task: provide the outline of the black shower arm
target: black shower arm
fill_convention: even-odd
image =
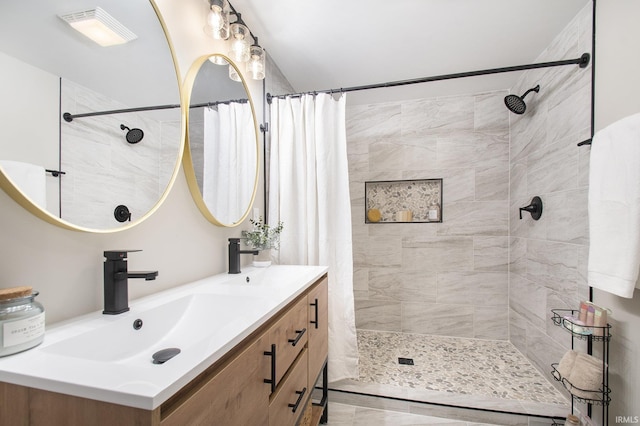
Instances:
[[[530,92],[535,91],[537,93],[539,92],[540,88],[540,87],[538,84],[537,86],[526,91],[521,97],[521,99],[524,99]]]

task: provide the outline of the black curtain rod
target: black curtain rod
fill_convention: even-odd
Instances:
[[[216,106],[221,104],[225,104],[238,103],[243,104],[248,102],[248,99],[239,99],[235,100],[231,100],[223,101],[212,102],[197,104],[190,105],[189,108],[196,108],[209,107]]]
[[[154,110],[169,109],[180,108],[180,104],[173,104],[169,105],[164,105],[154,106],[112,110],[91,112],[87,113],[75,114],[71,114],[66,111],[63,115],[64,121],[71,122],[73,119],[78,118],[116,114],[123,113],[136,112]]]
[[[145,111],[180,108],[181,104],[171,104],[169,105],[164,105],[132,108],[112,110],[91,112],[90,113],[72,114],[66,112],[62,115],[65,121],[70,122],[74,119],[78,118],[125,113]],[[236,100],[232,100],[212,102],[190,105],[190,108],[195,108],[215,106],[221,104],[240,103],[244,103],[248,102],[248,99],[240,99]]]
[[[304,92],[281,95],[276,95],[266,94],[267,102],[270,104],[273,98],[280,98],[301,96],[305,94],[330,93],[340,93],[381,88],[392,87],[421,83],[485,75],[509,72],[520,71],[542,68],[569,65],[578,65],[583,69],[590,63],[590,53],[584,53],[580,58],[533,64],[506,67],[467,72],[450,74],[399,81],[335,89],[308,92]]]

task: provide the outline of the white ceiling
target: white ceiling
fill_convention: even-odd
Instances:
[[[297,91],[311,91],[364,85],[453,73],[532,63],[551,41],[590,0],[322,0],[231,0],[232,4]],[[378,89],[351,93],[348,97],[350,104],[465,93],[511,88],[518,76],[516,72],[498,75],[468,78],[438,83],[426,83],[394,89]]]
[[[114,0],[105,1],[87,0],[56,0],[2,1],[0,3],[0,52],[41,69],[84,86],[129,106],[141,106],[179,103],[178,81],[168,44],[154,9],[148,1]],[[118,46],[101,47],[75,31],[57,16],[94,8],[98,4],[139,37],[133,42]]]
[[[531,63],[582,7],[590,7],[590,0],[343,0],[230,0],[297,92],[333,89]],[[95,6],[95,0],[0,1],[0,51],[111,96],[128,105],[177,103],[176,82],[166,44],[153,10],[146,1],[112,0],[103,3],[104,8],[140,36],[138,40],[122,47],[101,48],[72,31],[56,15]],[[519,73],[504,74],[349,93],[348,104],[376,102],[477,92],[511,88]],[[183,10],[191,10],[193,15],[180,17],[180,29],[201,38],[206,10],[206,0],[188,0]],[[149,88],[147,97],[141,96],[144,88]]]

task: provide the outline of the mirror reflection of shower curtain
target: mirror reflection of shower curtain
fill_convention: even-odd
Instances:
[[[216,217],[221,223],[232,224],[239,220],[245,213],[253,192],[257,154],[255,136],[253,126],[253,118],[250,103],[234,103],[227,104],[220,104],[214,108],[204,108],[204,162],[203,185],[203,199],[210,210],[216,212]]]
[[[269,222],[273,224],[283,221],[284,228],[277,260],[284,264],[325,265],[329,267],[329,382],[358,377],[358,356],[354,309],[352,235],[345,116],[346,94],[336,101],[328,94],[304,95],[300,98],[273,99],[271,107],[271,131],[269,194]]]

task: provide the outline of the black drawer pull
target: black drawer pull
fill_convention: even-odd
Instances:
[[[306,328],[301,329],[303,330],[297,330],[294,332],[298,333],[298,334],[295,339],[288,339],[289,344],[290,342],[294,348],[305,333],[306,332]]]
[[[315,320],[310,321],[311,324],[315,324],[314,325],[317,330],[319,325],[318,310],[318,300],[316,297],[314,303],[310,303],[310,306],[314,306],[315,314]]]
[[[272,343],[271,347],[271,351],[265,351],[263,355],[271,357],[271,379],[264,379],[264,383],[270,384],[272,394],[275,390],[276,386],[276,345]]]
[[[304,387],[302,391],[298,391],[294,392],[299,395],[295,404],[288,403],[288,407],[292,408],[292,412],[295,413],[297,410],[308,388]]]

